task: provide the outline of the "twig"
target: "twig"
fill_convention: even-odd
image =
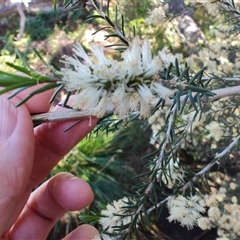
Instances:
[[[184,185],[180,190],[179,192],[180,192],[184,193],[192,184],[192,183],[197,181],[199,177],[203,175],[207,172],[216,164],[217,160],[219,160],[224,156],[230,152],[234,146],[238,143],[240,139],[240,134],[235,140],[231,142],[228,147],[225,148],[222,152],[218,154],[213,162],[208,164],[200,171],[195,175],[193,179],[185,184]],[[164,203],[170,199],[174,197],[174,195],[170,195],[164,199],[160,202],[154,206],[148,209],[147,214],[148,214],[154,210],[155,209],[159,207]]]
[[[233,147],[237,144],[240,138],[240,134],[234,141],[220,153],[217,156],[212,162],[208,164],[200,171],[196,174],[192,180],[188,182],[182,187],[181,192],[185,192],[192,184],[192,183],[197,181],[198,180],[200,176],[202,176],[207,172],[216,164],[217,160],[219,160],[225,155],[230,152]]]
[[[78,119],[84,117],[88,117],[89,115],[88,111],[87,111],[86,111],[66,110],[68,111],[57,111],[40,114],[39,114],[32,116],[33,123],[34,122],[40,123],[47,122],[61,121],[65,120]],[[216,96],[210,97],[208,98],[210,103],[211,102],[221,98],[228,97],[240,94],[240,86],[236,86],[232,87],[224,88],[213,90],[211,91],[216,94],[214,95]],[[173,100],[168,99],[170,100],[166,100],[165,105],[165,107],[169,107],[172,106]],[[114,111],[114,107],[113,106],[109,106],[107,111],[106,114],[112,113]],[[156,107],[157,101],[155,101],[151,103],[152,108]],[[180,99],[181,103],[184,100],[185,96],[182,96]],[[136,112],[132,113],[136,115]]]
[[[25,27],[26,17],[23,10],[22,6],[23,6],[22,2],[21,2],[17,4],[17,10],[19,14],[20,18],[20,25],[19,32],[17,36],[17,41],[19,41],[21,39],[24,32]]]
[[[162,161],[164,157],[164,153],[168,143],[169,143],[169,140],[171,136],[171,134],[170,134],[172,129],[175,118],[178,108],[177,104],[175,104],[175,105],[171,111],[171,115],[168,122],[168,126],[166,134],[166,139],[163,144],[161,148],[161,150],[158,160],[157,159],[156,169],[160,168],[160,167],[162,163]],[[159,181],[160,175],[160,173],[158,177],[157,176],[157,181]]]
[[[168,196],[168,197],[164,199],[156,205],[152,207],[147,210],[147,214],[148,214],[152,211],[157,208],[170,199],[174,197],[175,196],[172,195]],[[192,117],[188,122],[188,123],[185,128],[184,131],[185,132],[187,132],[191,127],[193,123],[194,119],[194,117]],[[175,149],[178,149],[178,147],[182,142],[183,140],[184,142],[184,138],[183,137],[181,142],[181,140],[175,145]],[[168,125],[168,129],[170,128]],[[160,177],[160,173],[159,175],[158,179],[159,177]],[[158,180],[157,178],[157,182]]]
[[[170,195],[161,201],[156,205],[155,205],[147,210],[147,214],[151,213],[152,211],[156,209],[169,200],[175,196],[172,195]]]
[[[211,163],[210,163],[203,168],[202,170],[197,173],[193,179],[193,181],[196,181],[198,177],[203,175],[211,169],[216,163],[216,161],[220,159],[228,153],[230,153],[231,149],[237,144],[240,138],[240,134],[233,142],[220,153],[216,156],[216,159]]]
[[[211,79],[217,79],[218,80],[219,79],[223,81],[240,81],[240,77],[233,77],[223,78],[209,77],[204,77],[200,80],[205,81],[207,81]]]
[[[32,115],[32,119],[34,123],[51,122],[68,120],[72,120],[81,118],[85,117],[89,117],[89,113],[88,115],[87,111],[78,111],[69,109],[65,109],[62,111],[55,111],[47,113]]]
[[[125,37],[123,33],[118,27],[115,22],[115,25],[114,23],[110,24],[109,21],[108,15],[107,17],[103,10],[103,2],[102,0],[100,4],[99,5],[99,9],[98,7],[93,0],[89,0],[87,3],[88,6],[92,6],[97,11],[99,15],[103,17],[113,30],[118,36],[126,42],[128,42],[128,41]]]
[[[166,138],[161,148],[163,148],[162,149],[159,155],[155,168],[158,169],[160,166],[164,157],[164,152],[168,143],[169,143],[171,129],[174,122],[175,116],[177,112],[178,108],[176,103],[175,105],[171,111],[171,115],[169,118],[168,126],[166,134]],[[148,185],[147,189],[145,190],[145,194],[148,195],[149,195],[153,188],[155,179],[154,181],[153,179]],[[173,196],[170,196],[166,198],[152,208],[149,208],[152,210],[148,210],[147,213],[147,214],[158,206],[159,206],[165,202]],[[138,207],[135,214],[138,215],[142,210],[144,206],[145,202],[142,202]],[[126,233],[131,230],[129,229],[131,228],[133,223],[125,230],[124,230]]]

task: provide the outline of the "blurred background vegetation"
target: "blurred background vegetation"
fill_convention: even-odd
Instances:
[[[24,32],[20,40],[16,40],[19,30],[19,15],[15,8],[8,1],[0,2],[0,69],[7,72],[15,72],[5,62],[9,62],[21,66],[27,66],[46,75],[50,74],[52,65],[62,67],[60,60],[63,54],[71,55],[73,43],[77,41],[86,46],[93,41],[105,45],[114,43],[117,39],[109,39],[104,42],[105,29],[94,35],[92,35],[98,28],[103,26],[101,21],[95,20],[89,23],[85,23],[86,17],[92,12],[84,8],[81,1],[73,7],[65,8],[60,0],[55,11],[53,9],[53,2],[49,0],[37,1],[30,3],[29,10],[24,9],[26,19]],[[138,120],[107,134],[97,130],[79,144],[56,166],[48,177],[63,171],[68,171],[88,181],[95,194],[95,199],[91,206],[85,210],[86,215],[93,212],[99,213],[103,206],[115,199],[123,198],[125,192],[131,192],[132,183],[134,184],[132,177],[142,173],[144,167],[148,162],[147,158],[142,158],[156,149],[158,142],[150,142],[152,135],[152,130],[148,121]],[[147,1],[121,1],[118,11],[125,16],[125,31],[128,38],[133,38],[133,26],[136,26],[137,35],[149,37],[155,51],[167,47],[174,53],[182,54],[185,59],[194,55],[197,56],[202,49],[209,48],[209,43],[214,44],[220,40],[212,33],[224,19],[222,15],[211,15],[203,5],[198,8],[192,5],[192,1],[175,1],[175,7],[166,4],[166,11],[171,17],[176,16],[173,21],[167,20],[165,25],[160,23],[154,28],[144,23],[148,13],[146,9],[155,7]],[[189,144],[182,149],[181,155],[182,161],[190,165],[197,161],[207,157],[209,161],[214,154],[211,150],[212,138],[204,138],[210,132],[204,134],[200,129],[202,136],[198,139],[201,143],[196,150],[197,142],[193,147],[193,143]],[[147,226],[141,239],[182,239],[177,235],[185,229],[178,228],[176,224],[167,222],[163,220],[154,225],[154,219],[150,230]],[[49,240],[59,239],[79,224],[78,213],[71,213],[58,222],[49,236]],[[193,28],[191,33],[186,31],[188,25],[180,18],[181,4],[188,13]],[[229,66],[235,61],[236,50],[233,49],[228,56]],[[188,230],[186,240],[202,234],[200,229],[196,229],[192,236]],[[118,0],[112,0],[109,8],[113,12]],[[199,67],[203,65],[203,60],[196,63]],[[177,230],[174,233],[170,231],[173,227]],[[163,121],[163,117],[158,119],[158,123]],[[220,62],[216,59],[217,65],[221,67]],[[239,44],[238,36],[235,41]],[[41,55],[40,59],[37,53]]]

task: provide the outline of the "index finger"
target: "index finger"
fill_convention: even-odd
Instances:
[[[29,183],[29,187],[32,188],[38,184],[52,169],[58,162],[66,154],[93,129],[96,125],[98,120],[94,117],[89,116],[89,118],[81,120],[71,120],[59,122],[45,123],[35,128],[34,135],[35,133],[35,158],[31,178]],[[77,124],[75,123],[80,122]],[[72,128],[70,127],[75,126]],[[65,130],[70,129],[67,131]]]
[[[87,119],[72,120],[57,122],[44,123],[40,125],[34,129],[35,145],[35,153],[31,177],[27,189],[30,190],[40,183],[44,178],[52,169],[58,162],[66,154],[80,141],[94,128],[98,120],[94,117],[89,116]],[[27,107],[30,113],[44,112],[48,111],[50,105],[48,102],[53,92],[52,90],[36,95],[26,102],[25,106]],[[19,99],[24,99],[32,91],[40,87],[38,86],[34,86],[20,93],[18,96]],[[56,109],[60,111],[64,111],[65,109],[58,106],[57,105]],[[66,130],[72,127],[73,125],[74,127],[66,132]]]

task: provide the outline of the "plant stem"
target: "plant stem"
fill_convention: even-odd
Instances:
[[[40,123],[49,122],[62,121],[67,120],[84,118],[89,117],[89,115],[87,111],[81,111],[65,109],[64,111],[55,111],[41,114],[37,114],[32,116],[32,119],[34,123]],[[215,96],[207,98],[210,103],[211,102],[221,98],[237,95],[240,93],[240,86],[233,86],[235,87],[219,88],[221,89],[212,90],[213,93],[215,93]],[[169,107],[172,106],[173,100],[168,99],[170,100],[166,100],[165,105],[165,107]],[[106,114],[110,114],[114,111],[114,107],[112,106],[110,107],[109,107],[106,113]],[[151,102],[152,108],[156,105],[157,101],[158,100]],[[184,100],[185,96],[182,96],[180,99],[181,103]],[[136,112],[132,113],[136,115]]]
[[[181,188],[179,194],[180,192],[184,193],[192,184],[192,183],[197,181],[200,176],[202,176],[210,170],[216,163],[219,160],[224,156],[230,152],[234,146],[238,143],[240,139],[240,135],[229,144],[223,151],[219,153],[213,161],[205,166],[202,170],[197,173],[192,180],[184,184],[185,185]],[[147,211],[147,215],[155,209],[159,207],[167,201],[173,197],[174,197],[174,195],[170,195],[164,199],[154,206],[150,208]]]

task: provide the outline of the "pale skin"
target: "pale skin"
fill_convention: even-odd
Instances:
[[[97,118],[92,118],[90,124],[89,119],[85,119],[67,132],[63,132],[74,124],[76,120],[62,122],[44,123],[33,129],[32,121],[30,114],[35,113],[47,112],[49,108],[48,100],[52,94],[52,90],[34,97],[21,107],[15,108],[20,99],[24,98],[28,93],[26,90],[17,97],[8,101],[5,96],[0,96],[0,240],[13,239],[35,239],[40,240],[45,239],[53,226],[55,221],[61,217],[65,212],[80,210],[89,205],[93,199],[93,193],[89,185],[84,181],[75,177],[69,173],[62,173],[55,176],[45,182],[36,190],[32,191],[47,175],[63,156],[67,153],[95,127]],[[96,229],[89,225],[82,225],[66,236],[65,239],[91,240],[99,233]]]

